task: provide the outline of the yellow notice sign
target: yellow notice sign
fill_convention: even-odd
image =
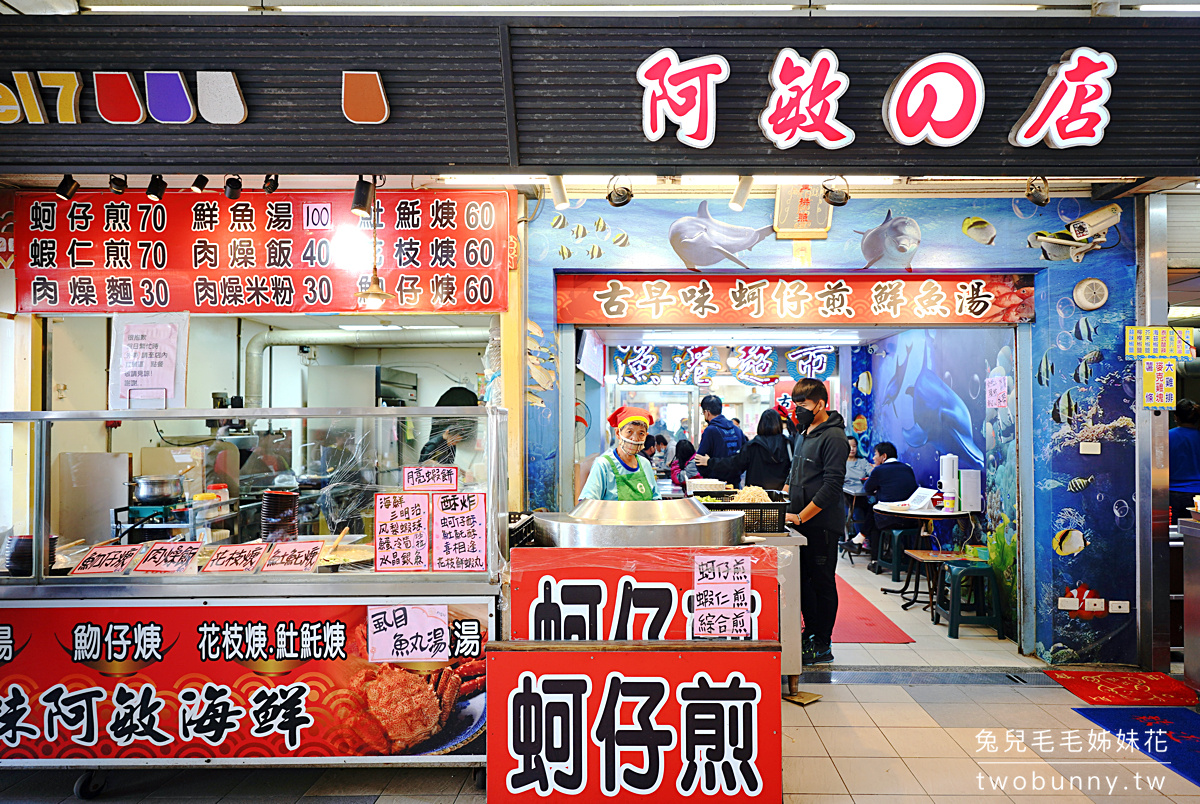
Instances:
[[[1165,326],[1136,326],[1125,328],[1125,357],[1130,358],[1153,357],[1192,357],[1194,330],[1190,328],[1177,329]]]
[[[1142,406],[1148,409],[1174,409],[1176,404],[1176,360],[1172,358],[1148,358],[1142,360],[1142,386],[1141,390]]]

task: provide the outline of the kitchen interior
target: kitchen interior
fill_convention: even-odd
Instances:
[[[237,416],[237,408],[356,408],[434,406],[449,388],[467,388],[482,400],[489,339],[497,336],[490,355],[498,359],[498,322],[494,317],[454,315],[401,316],[296,315],[253,318],[193,315],[188,324],[186,409],[230,408],[229,418],[59,422],[53,426],[51,441],[50,527],[59,549],[55,571],[64,571],[90,547],[115,538],[126,544],[175,537],[214,543],[240,543],[274,536],[266,532],[272,501],[299,495],[296,520],[287,526],[303,535],[328,535],[358,522],[340,521],[310,502],[332,481],[339,456],[384,472],[417,463],[434,423],[430,417],[375,419],[374,423],[395,422],[391,435],[342,431],[369,428],[373,420],[301,418],[251,420]],[[112,324],[108,316],[67,316],[46,321],[46,410],[89,411],[106,409]],[[480,427],[473,442],[459,445],[457,461],[466,471],[485,460]],[[393,454],[355,455],[355,448]],[[381,437],[396,449],[378,449]]]

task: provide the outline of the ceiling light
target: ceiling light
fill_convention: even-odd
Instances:
[[[143,14],[158,13],[243,13],[251,11],[261,12],[262,8],[258,6],[253,7],[233,5],[92,5],[82,4],[81,9],[93,13],[139,13]]]
[[[570,174],[563,177],[566,184],[573,187],[584,186],[606,186],[612,177],[611,174]],[[654,187],[664,183],[669,184],[665,176],[661,182],[658,175],[622,175],[625,183],[633,187]],[[736,182],[736,177],[731,177],[730,184]]]
[[[632,186],[628,182],[620,183],[617,179],[621,177],[613,176],[609,183],[606,198],[609,204],[614,207],[622,207],[626,205],[634,198],[634,194]]]
[[[1027,180],[1025,192],[1025,197],[1030,201],[1037,206],[1042,207],[1046,206],[1050,200],[1050,194],[1048,180],[1043,176],[1031,177]]]
[[[823,192],[822,194],[825,202],[834,207],[846,206],[851,197],[849,190],[849,184],[846,177],[839,176],[829,179],[822,183]],[[834,186],[839,179],[845,185],[845,189],[835,189]]]
[[[227,198],[234,200],[238,199],[242,191],[242,181],[240,175],[235,174],[227,177],[224,183],[224,193]]]
[[[346,331],[391,331],[404,329],[401,326],[393,324],[350,325],[339,325],[340,329]]]
[[[460,328],[459,325],[409,325],[404,327],[405,329],[412,330],[435,330],[456,329]]]
[[[204,174],[198,174],[195,178],[190,188],[193,193],[202,193],[207,186],[209,179]]]
[[[153,174],[148,184],[146,192],[147,197],[154,201],[161,201],[167,188],[167,184],[161,174]]]
[[[731,211],[740,212],[744,209],[746,203],[754,181],[753,176],[739,176],[737,187],[728,204]]]
[[[686,174],[679,177],[679,182],[681,186],[724,186],[736,184],[742,177],[735,175],[708,175]]]
[[[1171,306],[1168,311],[1168,320],[1187,319],[1200,317],[1200,307],[1194,306]]]
[[[278,174],[269,174],[265,176],[263,184],[263,190],[265,194],[272,194],[278,190],[279,184],[279,178]]]
[[[356,13],[418,15],[438,15],[459,14],[482,15],[529,15],[544,16],[550,8],[556,15],[587,14],[609,14],[618,9],[624,15],[646,14],[677,16],[688,14],[718,15],[723,12],[731,14],[760,13],[790,13],[796,10],[793,5],[773,4],[749,4],[730,6],[690,5],[635,5],[615,7],[610,5],[522,6],[490,5],[477,6],[465,5],[413,5],[286,5],[277,7],[281,13],[345,14]],[[260,10],[257,6],[251,10]],[[115,7],[122,9],[131,7]]]
[[[549,180],[545,174],[501,174],[497,175],[481,174],[452,174],[438,176],[439,182],[446,185],[459,185],[472,186],[497,185],[543,184]]]
[[[567,195],[562,175],[553,175],[548,179],[555,210],[563,210],[568,209],[570,205],[570,201]]]
[[[1188,13],[1195,13],[1200,12],[1200,5],[1196,4],[1166,5],[1164,4],[1149,4],[1134,6],[1134,10],[1145,12],[1165,12]]]
[[[789,331],[744,329],[740,330],[710,330],[645,332],[640,339],[642,343],[654,345],[685,346],[698,345],[768,345],[791,346],[824,345],[857,345],[861,339],[857,331],[802,330],[798,329]]]
[[[1034,4],[907,4],[900,6],[889,4],[830,4],[818,7],[828,12],[894,12],[899,8],[906,12],[961,12],[978,13],[1001,12],[1037,12],[1042,6]]]
[[[120,195],[126,191],[128,184],[126,174],[109,174],[108,187],[113,194]]]
[[[366,217],[371,214],[371,209],[374,205],[374,184],[363,177],[363,175],[360,175],[355,185],[352,202],[351,211],[356,215],[360,217]]]
[[[796,184],[819,185],[833,176],[799,176],[768,174],[768,175],[754,175],[756,183],[761,184],[787,185]],[[889,186],[894,184],[902,178],[898,176],[862,176],[848,175],[843,177],[848,183],[857,187],[874,186]]]
[[[63,200],[70,200],[78,190],[80,186],[78,182],[74,180],[72,174],[64,174],[63,178],[56,189],[56,195]]]
[[[396,298],[396,294],[387,292],[383,287],[377,272],[373,267],[370,281],[367,290],[355,293],[355,297],[362,301],[365,308],[369,310],[379,310],[388,301]]]

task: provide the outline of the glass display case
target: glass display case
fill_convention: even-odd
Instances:
[[[152,586],[155,596],[168,591],[171,584],[230,587],[224,594],[250,595],[254,584],[289,585],[288,594],[314,594],[327,582],[341,594],[348,584],[405,584],[407,589],[435,583],[442,595],[450,583],[476,594],[498,584],[502,541],[507,530],[506,411],[480,408],[248,409],[0,413],[0,439],[13,450],[13,471],[0,482],[9,486],[0,503],[0,594],[18,599],[34,586],[36,597],[54,597],[83,585],[105,596]]]

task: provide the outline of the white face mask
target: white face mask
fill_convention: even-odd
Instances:
[[[620,436],[618,436],[618,442],[631,452],[637,452],[641,450],[645,442],[644,440],[637,441]]]

